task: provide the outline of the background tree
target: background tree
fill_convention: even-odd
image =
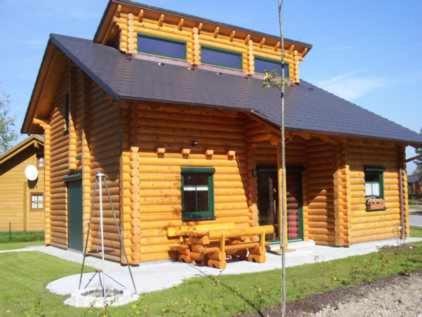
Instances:
[[[15,121],[13,117],[9,113],[9,100],[8,96],[4,96],[0,95],[0,153],[1,153],[9,149],[17,139],[17,134],[15,131]]]

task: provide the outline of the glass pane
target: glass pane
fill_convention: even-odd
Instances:
[[[372,195],[378,197],[380,196],[380,184],[378,183],[372,183]]]
[[[372,196],[372,188],[371,183],[366,183],[365,186],[365,195],[368,196]]]
[[[198,206],[198,210],[201,211],[208,211],[208,191],[199,191],[197,192]]]
[[[196,205],[195,201],[196,197],[196,191],[183,191],[183,198],[184,210],[182,211],[189,212],[196,211]]]
[[[257,58],[255,58],[255,72],[260,73],[270,72],[274,72],[280,75],[281,75],[282,70],[283,66],[285,70],[285,76],[288,77],[289,73],[288,74],[289,68],[287,63],[282,66],[281,62],[271,61],[263,59]]]
[[[229,52],[222,51],[210,48],[202,47],[201,59],[202,63],[207,64],[232,68],[238,69],[242,69],[242,58],[241,54]]]
[[[184,185],[208,185],[208,174],[200,173],[194,173],[190,174],[184,174],[183,178],[184,180]]]
[[[186,59],[186,43],[184,43],[168,40],[142,35],[138,35],[138,51],[141,52],[155,55],[159,55],[164,56],[181,59]]]
[[[380,173],[378,172],[368,171],[366,172],[365,173],[365,182],[379,182],[380,178]]]

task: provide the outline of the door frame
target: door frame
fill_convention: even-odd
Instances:
[[[288,242],[293,242],[304,241],[304,210],[303,183],[304,185],[303,178],[305,167],[298,165],[290,165],[286,167],[287,171],[295,172],[299,174],[300,180],[299,192],[298,195],[300,199],[298,211],[299,211],[299,219],[300,239],[289,239]],[[256,171],[256,182],[257,204],[259,205],[258,181],[259,173],[263,171],[264,172],[274,172],[277,176],[277,167],[273,165],[257,165],[255,169]],[[279,239],[271,241],[273,243],[279,243],[280,241]],[[260,212],[258,205],[258,217]],[[278,204],[278,195],[277,197],[277,206]]]
[[[68,245],[68,249],[70,249],[82,252],[83,251],[84,241],[84,231],[83,212],[84,214],[83,207],[83,194],[82,179],[82,175],[80,172],[76,173],[64,176],[63,180],[64,180],[66,187],[66,195],[67,201],[66,205],[67,209],[67,230],[68,234],[67,239]],[[81,184],[81,238],[81,250],[75,249],[70,246],[71,235],[70,216],[70,205],[69,188],[69,184],[74,183],[76,182],[80,182]]]

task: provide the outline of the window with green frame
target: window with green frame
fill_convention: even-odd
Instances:
[[[214,194],[213,177],[215,170],[214,168],[204,167],[182,167],[182,174],[181,188],[182,194],[182,217],[184,221],[195,220],[207,220],[214,219]]]
[[[384,168],[380,167],[365,167],[364,171],[365,175],[365,196],[368,198],[384,198]]]

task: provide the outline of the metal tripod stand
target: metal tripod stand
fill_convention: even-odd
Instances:
[[[105,262],[104,233],[104,220],[103,197],[103,183],[105,185],[112,213],[114,224],[116,227],[120,241],[120,251],[127,266],[133,289],[135,295],[137,292],[136,285],[133,276],[132,270],[129,264],[126,252],[124,246],[124,241],[121,230],[120,223],[120,218],[117,218],[110,192],[106,181],[105,183],[106,176],[102,173],[97,173],[96,178],[95,187],[98,191],[99,197],[99,213],[100,245],[100,249],[97,248],[96,254],[101,256],[102,264],[102,269],[97,269],[88,281],[84,287],[86,290],[97,276],[101,291],[102,298],[107,298],[107,290],[105,284],[105,279],[108,279],[121,287],[125,288],[127,287],[108,274],[104,272]],[[78,289],[81,290],[83,277],[87,255],[92,255],[96,253],[88,252],[88,243],[91,231],[91,226],[93,223],[93,213],[91,209],[90,221],[89,219],[83,254],[83,258],[80,275]]]

